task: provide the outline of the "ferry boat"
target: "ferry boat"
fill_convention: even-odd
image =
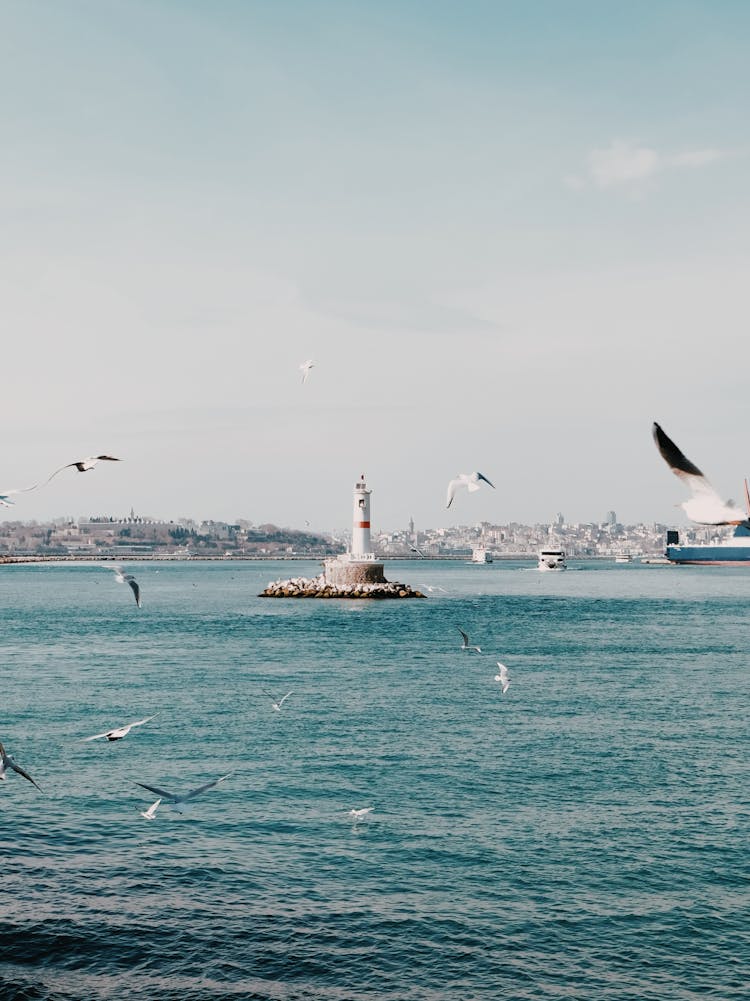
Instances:
[[[488,564],[493,562],[493,557],[489,550],[482,548],[474,548],[472,552],[472,558],[470,562],[480,564]]]
[[[743,525],[737,525],[733,534],[717,542],[688,545],[681,545],[679,541],[679,532],[672,530],[667,532],[666,558],[673,564],[750,566],[750,529]]]
[[[541,571],[561,571],[566,569],[565,554],[563,550],[544,549],[539,551],[538,558],[538,569]]]
[[[616,553],[614,558],[616,563],[633,563],[633,554],[627,552]]]

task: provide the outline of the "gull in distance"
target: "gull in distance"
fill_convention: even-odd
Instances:
[[[679,504],[690,520],[700,524],[715,525],[744,525],[750,528],[750,520],[747,513],[734,505],[731,501],[725,502],[712,486],[698,467],[689,460],[666,434],[656,421],[653,425],[653,434],[658,450],[676,476],[688,487],[692,495],[690,499]],[[746,498],[750,508],[750,499],[746,480],[745,485]]]
[[[302,379],[303,385],[307,379],[311,369],[313,368],[315,363],[312,359],[308,359],[299,365],[299,370],[303,372]]]
[[[82,738],[82,742],[105,738],[110,742],[122,739],[128,734],[133,727],[141,726],[155,718],[159,715],[158,713],[143,719],[86,738]]]
[[[469,637],[460,627],[456,627],[460,633],[462,637],[463,641],[460,649],[464,651],[471,652],[475,651],[481,653],[481,648],[478,646],[469,644]]]
[[[367,807],[365,808],[353,808],[348,811],[347,816],[351,817],[355,824],[359,821],[363,819],[375,809],[371,807]]]
[[[177,812],[183,812],[181,808],[185,803],[192,800],[230,777],[234,773],[229,773],[219,778],[206,783],[184,794],[173,793],[145,783],[138,782],[134,783],[156,794],[170,807]]]
[[[146,819],[150,821],[154,820],[156,813],[161,802],[161,798],[159,798],[145,811],[141,811],[140,815]]]
[[[464,473],[460,473],[453,479],[449,482],[447,490],[447,500],[446,507],[450,508],[457,490],[466,486],[469,492],[474,492],[480,489],[480,482],[485,482],[495,490],[494,486],[481,472],[475,471],[468,474]]]
[[[32,777],[20,766],[15,762],[12,756],[8,755],[2,743],[0,741],[0,780],[6,780],[6,772],[10,769],[14,771],[29,781],[41,792],[43,791]]]
[[[124,573],[122,567],[118,565],[112,565],[104,568],[111,570],[115,573],[115,580],[119,583],[127,583],[133,592],[138,609],[142,607],[142,602],[140,592],[140,587],[133,575]]]
[[[506,693],[510,685],[509,674],[508,669],[505,665],[498,661],[497,664],[500,672],[494,676],[494,680],[500,683],[502,695]]]
[[[277,702],[271,694],[264,690],[264,692],[271,701],[272,707],[276,712],[280,712],[283,704],[290,695],[293,694],[293,690],[289,692],[279,700]]]

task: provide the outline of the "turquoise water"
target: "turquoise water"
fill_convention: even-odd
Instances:
[[[0,738],[47,794],[13,773],[0,787],[5,844],[0,917],[0,995],[4,999],[379,999],[745,999],[750,979],[748,823],[748,681],[750,573],[741,569],[596,565],[552,575],[504,562],[485,567],[425,562],[387,565],[389,578],[447,589],[421,601],[361,602],[260,600],[256,594],[271,578],[319,572],[317,563],[130,564],[143,589],[142,611],[108,570],[78,564],[0,567],[4,680]],[[162,807],[151,824],[139,815],[155,798],[134,781],[185,791],[230,771],[234,775],[179,815]],[[120,741],[81,743],[80,738],[158,711],[159,717]],[[503,698],[494,679],[497,658],[509,665],[512,686]],[[461,653],[458,624],[483,653]],[[348,809],[372,806],[369,818],[353,826]],[[277,697],[294,690],[278,714],[262,689]]]

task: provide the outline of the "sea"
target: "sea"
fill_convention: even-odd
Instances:
[[[77,563],[0,567],[3,684],[0,740],[43,791],[12,771],[0,786],[3,844],[0,920],[0,998],[4,1001],[264,999],[346,1001],[466,1001],[485,999],[612,1001],[747,999],[750,981],[749,735],[750,573],[744,568],[655,566],[573,561],[566,572],[540,573],[529,563],[390,562],[386,576],[422,588],[423,601],[266,600],[257,596],[270,579],[319,573],[317,562],[190,562],[130,563],[143,592],[142,609],[109,569]],[[191,801],[184,815],[160,805],[153,822],[140,815],[157,797],[136,782],[183,794],[228,773],[231,777]],[[156,713],[157,717],[115,742],[83,738]],[[510,687],[504,696],[494,678],[499,660],[509,668]],[[459,627],[482,652],[462,652]],[[348,811],[371,808],[359,821]],[[290,692],[279,712],[271,705]]]

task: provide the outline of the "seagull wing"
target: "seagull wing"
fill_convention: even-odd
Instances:
[[[111,730],[106,732],[84,738],[81,739],[81,742],[85,742],[107,737],[110,733],[114,732]]]
[[[279,702],[279,706],[283,705],[284,701],[293,693],[293,691],[289,691]]]
[[[142,725],[156,718],[160,714],[156,713],[148,717],[135,722],[128,724],[129,727],[133,727]]]
[[[98,461],[122,461],[121,459],[107,455],[100,455],[93,457]]]
[[[465,480],[458,476],[450,481],[447,488],[447,497],[446,508],[450,507],[455,496],[456,490],[462,486],[466,485]]]
[[[653,434],[658,450],[673,472],[690,490],[692,497],[684,506],[687,514],[695,522],[708,524],[725,524],[745,521],[747,516],[743,511],[725,502],[710,483],[700,469],[688,459],[662,429],[656,421],[653,426]]]
[[[127,575],[125,579],[134,593],[135,600],[138,608],[142,607],[142,604],[140,594],[140,588],[137,582],[133,576]]]
[[[43,791],[29,774],[20,766],[15,763],[12,759],[8,758],[7,763],[14,771],[29,781],[41,792]]]
[[[155,793],[162,798],[167,800],[176,801],[183,798],[178,796],[177,795],[154,786],[139,782],[134,783],[150,791]]]
[[[229,777],[234,773],[227,773],[227,774],[215,780],[209,782],[189,792],[179,799],[183,801],[191,799],[214,787]]]
[[[456,627],[460,633],[462,637],[464,642],[464,646],[468,646],[469,642],[469,638],[467,634],[459,627]]]
[[[477,480],[485,482],[489,485],[494,489],[494,484],[492,484],[490,480],[481,473],[477,472],[475,473]]]

